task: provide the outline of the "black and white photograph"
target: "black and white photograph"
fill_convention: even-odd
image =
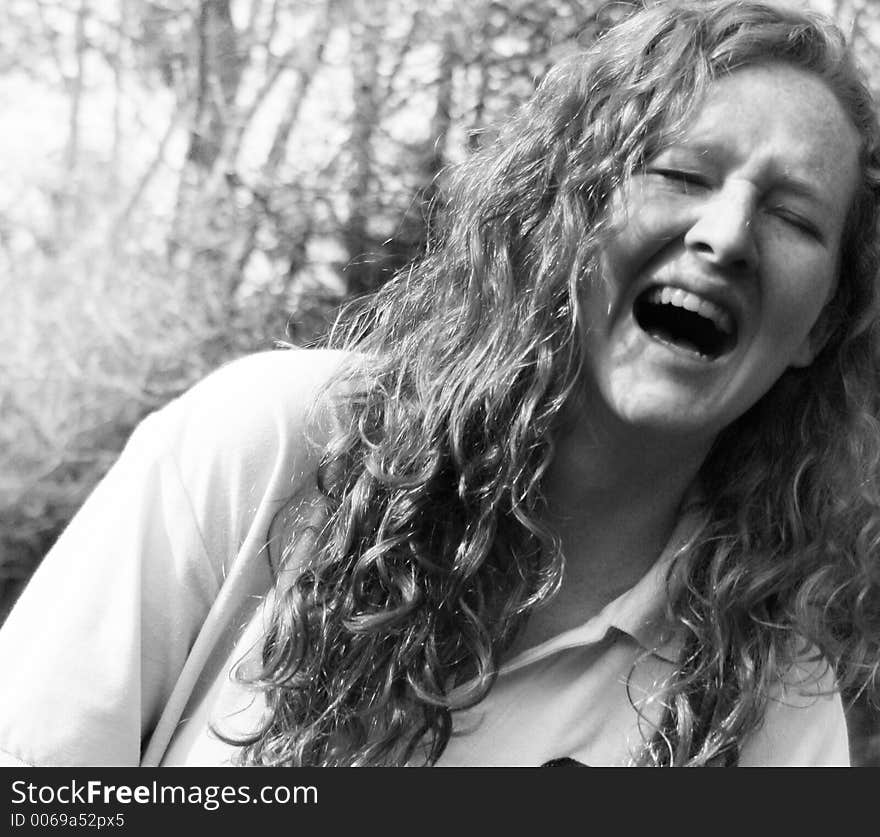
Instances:
[[[396,767],[508,768],[657,766],[818,768],[880,766],[880,2],[857,0],[2,0],[0,21],[0,765],[35,776],[31,768]],[[12,827],[44,826],[38,805],[63,798],[13,784]],[[139,785],[68,791],[75,802],[148,802]],[[49,826],[123,826],[111,806],[96,824],[82,803]]]

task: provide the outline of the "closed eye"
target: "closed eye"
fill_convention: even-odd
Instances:
[[[646,169],[646,173],[650,175],[656,175],[686,191],[693,189],[704,188],[708,186],[708,182],[705,176],[695,171],[674,168],[656,167],[657,166]]]
[[[781,220],[790,226],[818,240],[823,240],[823,236],[820,230],[811,220],[800,214],[791,210],[784,206],[781,205],[768,207],[768,211]]]

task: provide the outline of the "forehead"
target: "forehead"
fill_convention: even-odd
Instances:
[[[819,76],[785,63],[770,63],[743,67],[712,82],[701,105],[696,112],[692,130],[694,135],[707,132],[715,133],[719,129],[749,129],[759,137],[769,130],[786,131],[790,142],[800,137],[804,146],[828,141],[834,144],[841,142],[856,148],[859,142],[858,133],[834,92]],[[728,123],[717,124],[718,119],[731,119]]]

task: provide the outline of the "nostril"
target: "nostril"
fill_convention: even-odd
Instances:
[[[740,271],[746,271],[754,268],[757,261],[757,250],[751,228],[751,219],[747,223],[735,224],[716,224],[711,228],[706,224],[698,224],[685,235],[684,243],[689,250],[714,265]]]

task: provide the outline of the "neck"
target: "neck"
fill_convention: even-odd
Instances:
[[[591,532],[614,528],[614,520],[631,520],[630,528],[663,528],[662,520],[673,524],[684,495],[694,481],[711,445],[711,441],[700,441],[686,435],[678,436],[636,427],[604,427],[576,425],[565,429],[557,438],[556,453],[544,485],[551,518],[562,524],[586,526]]]
[[[556,455],[544,483],[549,522],[559,536],[566,563],[562,588],[550,603],[533,614],[515,650],[522,650],[585,621],[640,579],[664,550],[679,517],[681,504],[708,451],[709,443],[698,444],[692,437],[677,437],[633,427],[587,428],[581,423],[565,429],[558,438]]]

